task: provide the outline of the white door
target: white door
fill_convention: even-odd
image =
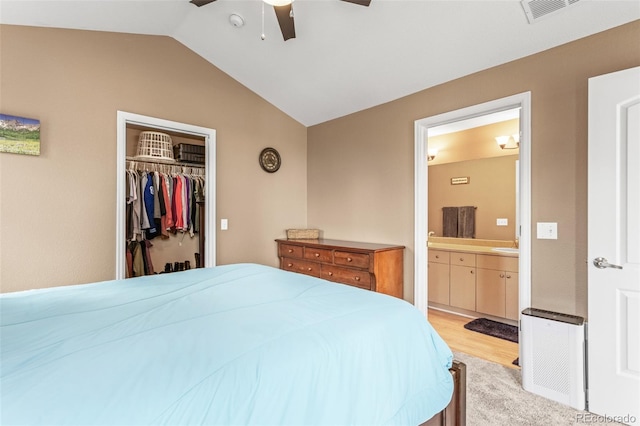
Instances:
[[[608,416],[627,424],[640,424],[640,185],[640,67],[638,67],[589,79],[588,172],[588,365],[589,411],[602,416]]]

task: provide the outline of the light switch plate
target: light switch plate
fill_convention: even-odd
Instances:
[[[553,222],[537,222],[537,239],[558,239],[557,230],[557,223]]]
[[[508,226],[508,219],[506,218],[497,218],[496,223],[497,226]]]
[[[220,224],[221,230],[227,230],[228,228],[228,219],[221,219],[221,223]]]

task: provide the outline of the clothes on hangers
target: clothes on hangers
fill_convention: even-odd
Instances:
[[[151,244],[147,241],[157,237],[168,239],[170,233],[188,233],[192,237],[199,232],[200,209],[196,207],[198,201],[204,201],[205,185],[205,176],[198,173],[186,173],[184,169],[178,172],[175,166],[153,165],[130,162],[126,171],[126,238],[128,242],[145,242],[145,244],[127,245],[127,271],[130,277],[154,273],[149,250]],[[147,169],[156,167],[160,168],[151,171]]]

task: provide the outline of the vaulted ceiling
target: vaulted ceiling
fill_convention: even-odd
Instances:
[[[519,0],[374,0],[366,7],[337,0],[294,0],[296,38],[283,41],[273,8],[264,4],[259,0],[219,0],[202,7],[197,7],[185,0],[0,0],[0,23],[9,24],[162,35],[174,38],[304,125],[310,126],[393,100],[438,84],[548,49],[640,18],[640,2],[633,0],[581,0],[558,13],[543,17],[530,24]],[[233,13],[245,20],[242,27],[233,26],[228,19]]]

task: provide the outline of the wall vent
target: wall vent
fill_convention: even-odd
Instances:
[[[568,7],[579,2],[581,0],[522,0],[521,3],[530,24],[542,18],[559,13]]]

